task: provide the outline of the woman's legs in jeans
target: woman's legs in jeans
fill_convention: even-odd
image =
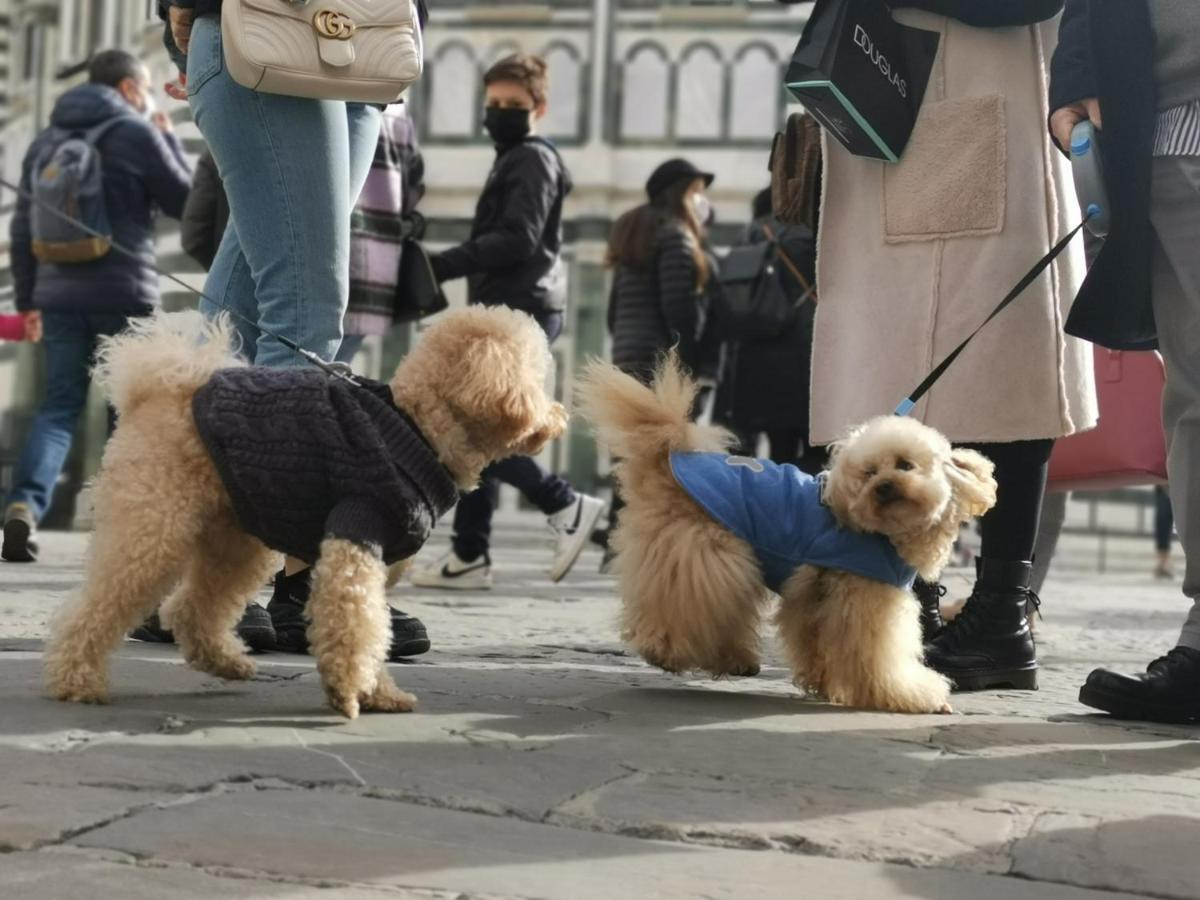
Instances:
[[[219,21],[206,16],[195,23],[189,55],[189,92],[196,123],[209,144],[222,175],[231,207],[231,221],[205,286],[210,297],[268,330],[283,334],[325,359],[333,359],[340,345],[342,321],[349,293],[350,213],[368,173],[378,139],[379,111],[365,106],[271,95],[244,88],[234,82],[223,66]],[[247,322],[236,320],[245,354],[259,365],[288,366],[303,364],[297,355]],[[205,314],[214,315],[219,309],[205,302]]]

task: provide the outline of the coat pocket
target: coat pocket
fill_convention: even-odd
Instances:
[[[885,167],[884,186],[885,239],[891,243],[999,233],[1004,226],[1006,201],[1006,134],[1004,97],[1000,94],[926,103],[900,164]]]

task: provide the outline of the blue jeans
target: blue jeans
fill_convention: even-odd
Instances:
[[[15,470],[13,488],[4,504],[26,503],[38,522],[42,520],[53,498],[53,492],[71,448],[74,433],[86,404],[91,368],[99,337],[117,334],[125,328],[128,321],[125,315],[47,312],[42,315],[44,332],[43,343],[46,364],[47,394],[36,415]]]
[[[380,129],[380,111],[370,106],[266,94],[237,85],[224,66],[219,18],[205,16],[194,23],[188,55],[188,90],[195,121],[213,153],[229,199],[231,219],[206,282],[206,292],[214,301],[201,304],[206,316],[215,316],[223,305],[246,318],[234,317],[245,357],[262,366],[303,365],[301,358],[264,332],[280,333],[326,360],[334,359],[342,339],[342,322],[349,296],[350,217],[373,160]]]
[[[516,488],[548,517],[563,510],[575,503],[577,497],[570,484],[555,474],[547,472],[531,457],[517,456],[496,462],[483,471],[479,488],[461,497],[455,512],[452,545],[460,559],[471,561],[483,556],[489,550],[492,518],[498,504],[500,483],[506,483]],[[546,333],[551,344],[563,331],[563,315],[560,311],[532,314]]]

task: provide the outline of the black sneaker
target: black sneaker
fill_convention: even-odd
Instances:
[[[129,634],[130,639],[142,642],[174,644],[174,634],[162,625],[158,613],[154,613],[137,628]]]
[[[38,557],[38,544],[36,538],[36,525],[32,512],[26,503],[12,503],[5,512],[3,528],[3,542],[0,548],[0,557],[5,561],[15,563],[29,563],[36,562]]]
[[[1087,706],[1104,711],[1118,718],[1166,723],[1187,723],[1200,721],[1200,650],[1177,646],[1165,656],[1151,662],[1144,673],[1127,675],[1099,668],[1090,674],[1079,695],[1080,702]]]
[[[281,571],[276,576],[274,594],[267,608],[274,627],[276,649],[294,654],[307,654],[309,650],[305,612],[311,589],[310,569],[288,577]],[[417,618],[395,609],[390,609],[393,640],[389,652],[389,661],[420,655],[429,651],[431,644],[425,626]]]
[[[236,633],[252,651],[265,652],[275,649],[275,632],[269,613],[257,603],[250,603],[235,629]],[[142,642],[174,644],[175,640],[173,632],[163,626],[158,613],[154,613],[128,636],[133,640]]]
[[[266,609],[257,603],[251,603],[247,607],[235,630],[237,634],[253,652],[268,652],[276,649],[276,634],[270,614]]]

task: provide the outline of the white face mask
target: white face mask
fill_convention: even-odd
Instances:
[[[153,93],[147,92],[144,96],[144,106],[141,111],[141,115],[148,120],[152,118],[157,111],[157,104],[156,99]]]
[[[710,220],[713,210],[712,203],[704,193],[695,193],[692,200],[694,210],[701,225],[707,225]]]

